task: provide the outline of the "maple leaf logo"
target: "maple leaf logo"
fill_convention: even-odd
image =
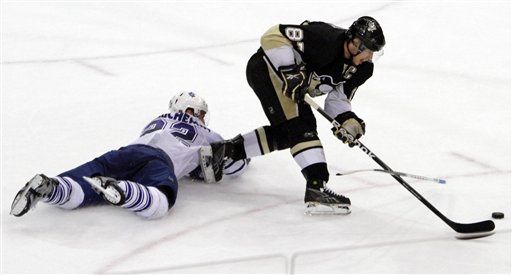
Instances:
[[[376,29],[377,31],[377,28],[374,22],[369,22],[367,30],[371,32],[375,31]]]

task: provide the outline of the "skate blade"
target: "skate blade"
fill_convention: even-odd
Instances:
[[[202,146],[200,150],[200,158],[201,168],[204,175],[204,181],[207,183],[216,183],[215,177],[215,173],[213,170],[213,154],[211,146]]]
[[[25,195],[21,194],[20,194],[15,197],[11,207],[10,215],[13,215],[17,217],[21,216],[29,210],[30,201]]]
[[[100,183],[99,180],[92,178],[84,176],[83,177],[83,178],[86,182],[90,184],[92,188],[93,188],[99,192],[102,192],[103,188]]]
[[[118,204],[121,200],[123,198],[121,198],[119,193],[108,189],[105,189],[101,184],[101,180],[84,176],[83,175],[83,179],[89,183],[93,189],[97,190],[96,191],[102,193],[105,198],[105,199],[113,204]]]
[[[11,206],[11,209],[10,214],[16,216],[21,216],[26,213],[29,209],[34,207],[36,205],[29,205],[31,204],[31,200],[27,197],[27,193],[32,189],[35,187],[39,186],[43,181],[44,180],[42,176],[38,174],[31,179],[24,188],[23,192],[17,194]]]
[[[306,208],[304,212],[305,214],[310,216],[323,215],[347,215],[351,213],[350,206],[345,205],[327,204],[323,204],[310,202],[306,204]]]

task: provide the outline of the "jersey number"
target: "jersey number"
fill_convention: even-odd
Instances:
[[[302,29],[293,27],[287,27],[285,30],[286,35],[289,40],[296,42],[298,49],[302,52],[304,52],[304,42],[302,42],[303,38],[304,38],[303,31]]]
[[[171,134],[186,144],[188,144],[188,142],[192,143],[196,138],[197,137],[197,133],[196,129],[193,125],[183,122],[178,122],[171,125]]]
[[[193,125],[183,122],[175,122],[170,127],[171,134],[188,146],[196,139],[197,133],[196,129]],[[165,120],[159,119],[151,122],[143,131],[142,136],[164,128],[167,124]]]
[[[141,135],[142,136],[161,129],[165,127],[166,123],[164,120],[159,119],[153,121],[147,126],[144,129]]]

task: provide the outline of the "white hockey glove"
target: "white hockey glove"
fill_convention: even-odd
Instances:
[[[282,90],[283,94],[291,99],[296,102],[302,102],[307,89],[306,70],[303,64],[299,65],[293,64],[292,65],[284,66],[279,67],[279,72],[283,80],[283,85]]]
[[[348,111],[338,115],[335,119],[342,127],[334,127],[331,129],[336,137],[346,143],[351,147],[352,147],[356,144],[353,142],[361,137],[365,134],[365,124],[363,120],[359,118],[356,114],[351,111]]]
[[[234,176],[238,176],[245,172],[251,160],[250,158],[238,160],[236,161],[233,160],[228,158],[225,163],[224,165],[224,169],[223,171],[224,175]]]
[[[251,160],[250,158],[244,159],[239,160],[235,161],[229,158],[228,158],[224,164],[223,174],[229,176],[238,176],[244,173],[247,169]],[[191,178],[191,179],[199,181],[204,181],[206,182],[201,166],[199,166],[187,175]],[[212,183],[211,181],[206,183]]]

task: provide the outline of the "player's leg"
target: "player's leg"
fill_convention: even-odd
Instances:
[[[310,108],[300,108],[300,118],[289,120],[286,124],[287,131],[289,134],[289,138],[291,145],[290,151],[294,159],[299,166],[306,180],[306,188],[304,201],[306,204],[306,214],[346,214],[350,213],[350,199],[340,194],[334,192],[326,187],[329,177],[324,151],[316,130],[316,122]]]
[[[133,212],[137,215],[149,219],[155,219],[163,217],[171,207],[169,204],[169,199],[160,188],[151,186],[146,186],[135,181],[121,180],[117,180],[113,178],[99,176],[94,178],[84,177],[84,178],[103,199],[112,205],[119,206]]]
[[[247,67],[247,76],[248,82],[258,97],[271,126],[262,127],[243,136],[244,144],[243,148],[247,156],[270,153],[274,150],[289,148],[294,159],[301,169],[307,183],[305,202],[313,210],[317,210],[319,205],[325,205],[337,213],[349,213],[350,200],[329,190],[325,186],[329,178],[325,156],[322,145],[318,137],[316,129],[316,121],[311,109],[307,104],[296,103],[282,93],[283,83],[276,70],[267,59],[261,48],[249,61]]]
[[[243,135],[241,135],[229,140],[213,143],[209,146],[203,147],[201,151],[201,163],[203,172],[207,182],[218,182],[222,178],[224,165],[226,158],[237,160],[249,158],[269,153],[277,149],[279,150],[288,148],[288,142],[284,139],[285,135],[277,133],[278,129],[274,129],[270,126],[264,126]],[[289,119],[298,115],[295,104],[292,100],[283,95],[281,91],[282,83],[279,77],[271,67],[270,63],[266,63],[263,51],[261,49],[251,57],[247,65],[246,73],[248,82],[260,101],[265,113],[272,125],[277,125]]]
[[[34,208],[39,201],[65,209],[74,209],[84,205],[84,202],[93,203],[103,202],[97,194],[93,192],[89,185],[82,180],[83,175],[89,176],[103,173],[103,167],[98,158],[84,164],[78,167],[54,177],[48,177],[43,174],[39,174],[33,177],[17,194],[11,206],[11,214],[17,216],[21,216],[25,214],[30,210]]]
[[[103,199],[112,204],[126,209],[133,212],[137,215],[145,218],[152,219],[163,217],[174,204],[176,199],[178,187],[177,180],[174,174],[174,169],[171,160],[160,150],[147,146],[136,145],[124,147],[120,150],[121,154],[117,155],[115,159],[109,159],[109,165],[115,164],[120,167],[113,168],[113,170],[124,170],[123,175],[119,174],[116,178],[102,176],[90,177],[86,177],[85,179],[95,192],[99,193]]]
[[[262,50],[261,49],[251,57],[247,64],[246,73],[247,81],[257,96],[264,111],[271,125],[261,127],[229,140],[224,141],[225,149],[225,156],[234,160],[238,160],[267,154],[276,150],[281,150],[289,148],[290,144],[287,138],[287,134],[280,125],[288,120],[298,116],[298,111],[296,103],[281,93],[282,82],[272,65],[268,62]]]

